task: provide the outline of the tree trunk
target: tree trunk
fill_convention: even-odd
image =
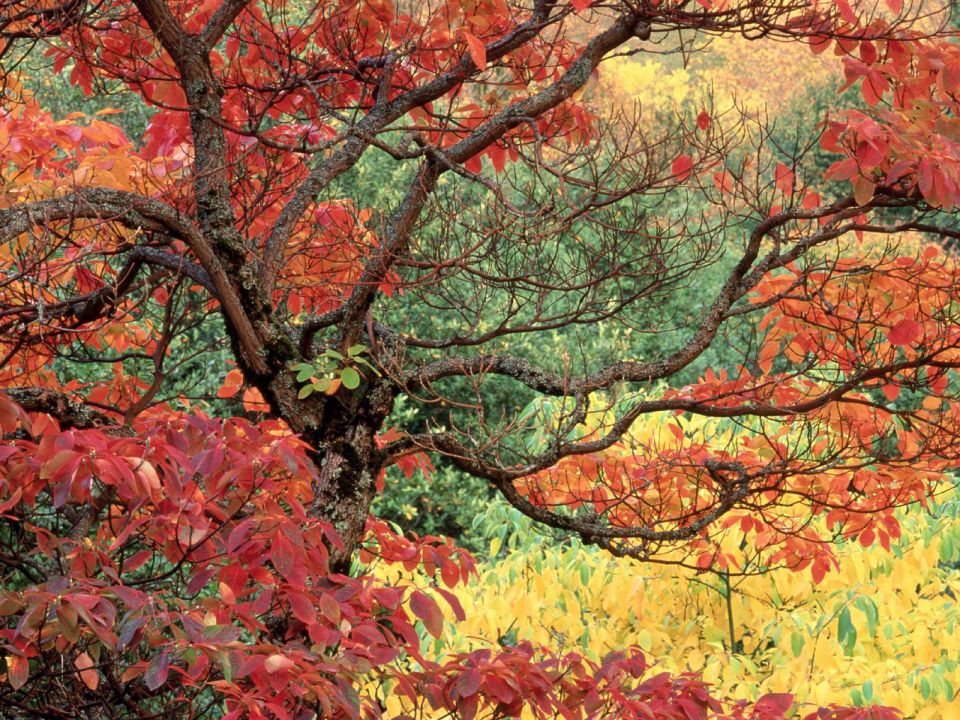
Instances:
[[[311,446],[310,456],[319,471],[313,485],[314,499],[308,511],[311,517],[331,525],[343,542],[342,548],[331,547],[331,564],[335,572],[348,573],[353,555],[360,544],[376,489],[376,480],[383,467],[383,457],[377,445],[376,437],[393,405],[396,390],[384,379],[375,380],[351,391],[342,388],[333,396],[314,394],[304,399],[297,399],[298,386],[288,370],[272,378],[265,394],[275,412]]]

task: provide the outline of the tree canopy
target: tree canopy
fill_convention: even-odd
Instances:
[[[470,580],[473,558],[443,538],[405,534],[369,511],[389,469],[430,472],[435,462],[485,480],[509,504],[534,520],[620,555],[736,574],[781,565],[821,581],[836,563],[831,543],[844,538],[888,547],[900,532],[894,509],[935,495],[960,449],[960,407],[955,399],[960,350],[955,208],[960,198],[960,59],[946,7],[832,0],[343,0],[42,0],[1,0],[2,108],[0,115],[0,388],[1,637],[8,661],[0,711],[10,717],[380,717],[389,693],[404,697],[408,715],[588,717],[781,717],[790,709],[790,697],[770,694],[753,706],[723,704],[696,677],[657,675],[634,647],[597,663],[520,643],[436,658],[422,651],[418,627],[439,636],[443,618],[437,598],[461,614],[454,588]],[[609,59],[643,53],[697,54],[727,36],[800,43],[836,57],[858,101],[787,143],[760,114],[716,105],[704,87],[696,111],[650,122],[649,109],[598,111],[590,90]],[[56,115],[42,105],[19,68],[41,57],[86,94],[115,95],[118,107]],[[377,573],[386,564],[435,577],[429,591]],[[720,345],[727,361],[691,381],[683,374]],[[609,330],[626,339],[600,351],[590,336]],[[821,717],[867,717],[866,710],[831,708]],[[637,420],[653,416],[662,432],[636,432]]]

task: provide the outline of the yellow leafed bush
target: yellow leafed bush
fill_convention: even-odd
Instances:
[[[525,639],[561,652],[576,650],[595,659],[634,643],[644,649],[663,671],[698,671],[725,696],[753,700],[766,693],[795,693],[800,707],[873,704],[893,706],[920,720],[960,720],[960,492],[926,508],[912,507],[898,512],[903,535],[888,553],[877,543],[865,547],[853,540],[836,547],[838,567],[815,586],[809,573],[778,569],[738,577],[712,573],[697,574],[675,565],[644,563],[614,557],[597,549],[541,536],[526,518],[506,507],[495,508],[478,521],[490,537],[489,560],[480,565],[478,580],[457,592],[466,612],[466,621],[449,623],[441,640],[426,639],[438,653],[476,649],[492,637],[507,645]],[[679,441],[663,418],[652,417],[632,430],[631,442],[648,448]],[[725,445],[731,441],[730,430],[716,420],[676,417],[685,437],[708,435],[713,444]],[[736,544],[733,532],[723,542]]]
[[[707,53],[698,54],[679,65],[677,53],[651,57],[647,54],[616,58],[604,63],[600,77],[602,91],[597,94],[598,102],[612,110],[639,102],[646,116],[660,112],[672,113],[686,103],[703,104],[707,96],[712,96],[715,114],[727,111],[736,103],[746,113],[766,112],[779,117],[785,110],[802,111],[800,104],[812,90],[832,88],[841,82],[837,63],[830,58],[815,56],[804,46],[767,40],[748,40],[741,37],[714,39]]]
[[[596,658],[631,643],[643,647],[664,671],[697,671],[731,697],[753,699],[767,692],[793,692],[800,704],[887,704],[921,720],[959,719],[957,691],[960,686],[960,572],[954,567],[960,557],[960,522],[955,504],[939,506],[940,518],[915,508],[903,515],[904,538],[891,552],[848,542],[838,550],[840,568],[815,587],[807,574],[778,570],[762,575],[731,579],[731,603],[726,603],[726,578],[708,574],[694,576],[684,569],[618,559],[575,543],[562,548],[537,539],[506,551],[505,557],[482,565],[480,581],[459,593],[468,619],[450,626],[435,648],[441,652],[480,647],[481,638],[499,637],[504,644],[526,639],[560,650],[578,650]],[[492,540],[491,555],[503,552],[499,536]]]

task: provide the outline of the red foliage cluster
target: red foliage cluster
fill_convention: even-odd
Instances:
[[[312,467],[301,442],[275,424],[216,420],[199,415],[141,417],[131,432],[109,427],[92,430],[63,429],[47,414],[27,414],[0,393],[2,430],[17,437],[1,449],[0,510],[23,529],[24,574],[40,561],[54,560],[63,574],[34,580],[27,590],[0,592],[0,616],[18,616],[17,624],[0,631],[0,641],[7,654],[7,681],[13,690],[27,690],[47,673],[60,672],[68,685],[124,687],[131,696],[163,698],[169,710],[204,688],[215,688],[226,703],[226,718],[295,718],[306,708],[318,709],[326,717],[380,717],[374,697],[358,693],[357,687],[386,685],[416,708],[448,709],[469,720],[482,711],[515,718],[528,709],[537,717],[599,718],[634,717],[669,720],[703,720],[709,716],[748,720],[771,720],[789,716],[791,696],[767,696],[751,707],[736,703],[728,711],[695,676],[650,675],[650,665],[637,649],[614,653],[597,665],[578,655],[554,656],[527,643],[454,655],[441,662],[421,656],[416,620],[432,635],[441,637],[444,618],[434,596],[442,596],[459,618],[464,613],[455,595],[439,585],[426,590],[405,584],[389,585],[368,574],[355,577],[330,572],[327,546],[340,542],[331,529],[308,519]],[[411,539],[398,536],[382,521],[370,520],[370,536],[360,559],[400,565],[436,577],[449,589],[467,581],[475,569],[470,556],[437,538]],[[88,536],[86,510],[97,503],[107,505],[103,522]],[[52,656],[72,658],[72,667],[63,672],[48,665]]]
[[[112,712],[134,717],[192,714],[275,719],[380,717],[391,693],[415,716],[612,718],[773,720],[795,714],[790,695],[768,695],[751,704],[725,702],[695,677],[659,675],[635,648],[595,661],[521,644],[432,659],[422,652],[423,633],[442,639],[445,611],[464,613],[452,590],[470,580],[475,562],[446,539],[401,534],[368,513],[386,467],[429,469],[431,451],[489,482],[526,515],[624,555],[647,557],[680,546],[695,569],[736,569],[722,537],[738,531],[759,565],[783,564],[821,579],[832,563],[828,541],[840,536],[888,546],[899,532],[892,508],[928,497],[957,458],[960,406],[948,395],[960,363],[960,271],[953,256],[923,248],[912,256],[846,237],[919,231],[947,241],[960,237],[935,210],[960,206],[960,50],[940,33],[844,0],[724,0],[623,2],[486,0],[291,2],[280,0],[8,0],[0,4],[0,55],[11,58],[23,41],[48,42],[47,57],[88,94],[104,83],[124,86],[153,113],[143,138],[131,139],[104,117],[51,117],[4,74],[0,134],[0,385],[0,534],[5,588],[0,594],[0,641],[8,657],[0,713]],[[704,110],[663,137],[647,138],[641,122],[608,123],[584,101],[582,91],[606,57],[698,34],[770,35],[836,51],[867,105],[827,124],[822,147],[843,155],[826,176],[852,184],[852,196],[830,199],[790,158],[731,148],[740,130]],[[509,349],[513,338],[614,320],[653,334],[664,295],[711,267],[724,241],[729,270],[678,348],[653,359],[544,363]],[[167,365],[216,311],[236,364],[218,398],[248,389],[247,406],[268,419],[209,418],[185,396],[160,396],[176,369]],[[402,198],[371,210],[335,191],[368,151],[381,152],[404,168]],[[562,408],[528,443],[529,413],[492,420],[482,385],[505,377]],[[744,315],[759,318],[738,366],[659,392]],[[475,411],[469,420],[386,431],[400,398]],[[111,378],[87,385],[55,373],[72,362],[111,363]],[[826,708],[810,720],[893,720],[892,710]],[[711,206],[699,220],[664,206],[666,197],[690,200],[694,187]],[[344,380],[304,393],[301,380],[326,362]],[[631,440],[635,420],[662,412],[664,433]],[[444,183],[455,178],[484,200],[450,201]],[[446,402],[445,380],[477,392]],[[410,327],[411,304],[428,326],[438,313],[437,327]],[[696,418],[718,421],[710,437],[693,426]]]

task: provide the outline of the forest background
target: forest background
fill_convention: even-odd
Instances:
[[[466,620],[453,605],[442,605],[443,628],[417,624],[425,649],[437,656],[478,649],[495,637],[502,648],[530,641],[561,652],[578,651],[595,660],[633,643],[657,660],[656,670],[698,673],[730,697],[753,701],[792,692],[798,711],[833,705],[889,705],[921,720],[960,719],[960,498],[948,484],[924,506],[915,505],[896,511],[902,533],[881,539],[865,534],[838,541],[836,566],[813,582],[809,573],[745,567],[707,570],[618,558],[529,520],[497,496],[487,484],[439,457],[390,468],[374,508],[377,515],[404,531],[448,537],[476,557],[478,580],[455,590]],[[620,58],[605,64],[584,96],[600,116],[636,112],[635,99],[642,96],[641,121],[653,128],[673,122],[678,114],[696,116],[709,97],[715,123],[726,114],[762,118],[771,146],[787,148],[812,135],[826,116],[841,107],[864,107],[859,86],[848,87],[837,63],[795,43],[718,38],[694,52]],[[262,400],[229,365],[229,348],[219,316],[212,313],[183,335],[193,351],[184,357],[167,392],[169,401],[223,416],[259,417]],[[141,137],[152,119],[122,86],[105,84],[92,89],[71,81],[71,63],[56,69],[41,44],[17,60],[23,89],[55,117],[106,114],[132,138]],[[565,328],[537,336],[526,350],[562,356],[571,346],[594,358],[658,356],[677,347],[683,327],[647,335],[603,324],[589,329]],[[680,435],[669,428],[669,416],[652,414],[632,426],[628,438],[638,446],[681,447],[695,437],[722,447],[741,431],[736,424],[719,419],[677,419]],[[399,202],[407,169],[373,152],[340,181],[344,193],[362,206]],[[671,381],[676,388],[735,369],[744,329],[733,327]],[[724,274],[707,266],[671,294],[665,316],[683,317],[713,295]],[[500,395],[487,398],[489,415],[502,409],[550,420],[541,400],[507,385]],[[106,382],[115,368],[57,360],[66,389]],[[397,404],[392,423],[407,428],[426,427],[443,412]],[[418,570],[372,565],[386,582],[402,578],[429,590],[437,581]],[[710,211],[685,194],[665,199],[659,211],[675,218]],[[907,248],[921,248],[927,241],[921,233],[904,233],[897,241]],[[826,172],[836,158],[817,149],[812,155],[817,172]],[[391,716],[402,711],[400,698],[389,697],[386,710]],[[436,322],[423,308],[424,317],[407,318],[415,326]],[[135,376],[137,359],[123,371]]]

